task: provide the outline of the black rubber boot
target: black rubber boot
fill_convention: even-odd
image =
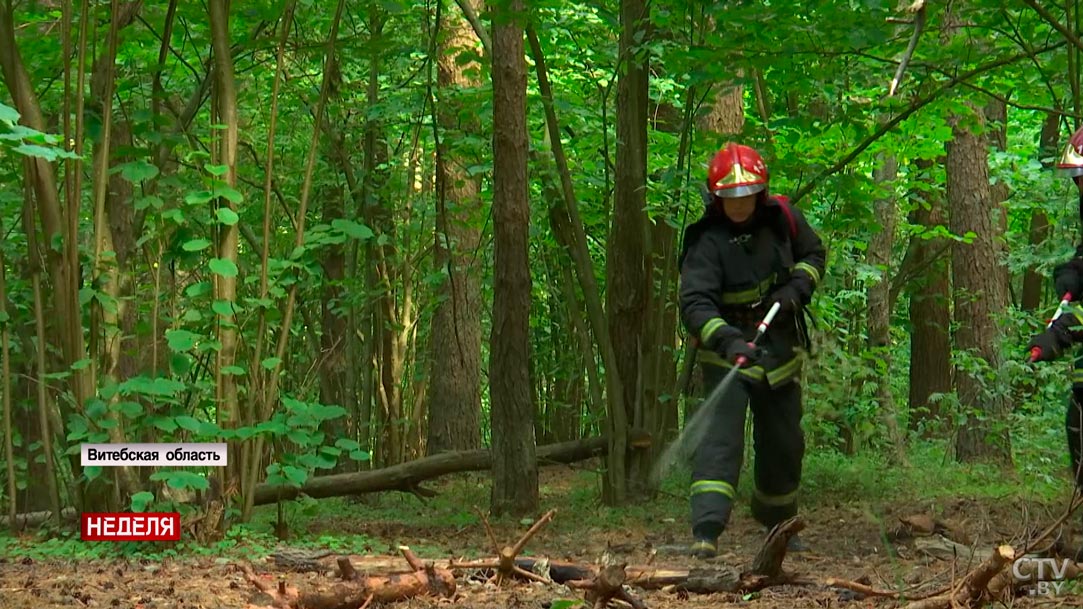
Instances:
[[[709,559],[717,556],[718,548],[718,543],[717,539],[712,540],[706,539],[698,539],[692,544],[690,554],[694,557],[700,559]]]
[[[724,527],[718,523],[710,522],[706,522],[693,527],[693,533],[694,541],[690,549],[690,554],[695,557],[701,559],[709,559],[717,556],[718,550],[718,540]]]

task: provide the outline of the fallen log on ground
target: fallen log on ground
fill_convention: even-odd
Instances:
[[[796,582],[792,576],[782,571],[781,567],[789,538],[804,528],[804,521],[797,516],[777,526],[770,534],[748,570],[742,571],[729,566],[706,563],[701,568],[672,568],[664,566],[630,565],[623,568],[624,584],[647,590],[680,591],[699,594],[707,594],[723,592],[738,593],[754,592],[768,587]],[[510,548],[508,556],[504,569],[507,574],[514,573],[528,579],[547,580],[560,584],[599,582],[605,567],[596,565],[553,561],[543,558],[515,557],[515,548]],[[399,558],[386,556],[347,556],[348,561],[356,570],[372,575],[399,575],[412,572],[403,566]],[[435,568],[461,572],[466,571],[499,572],[500,561],[463,562],[445,559],[430,562]],[[313,570],[325,572],[332,570],[341,558],[321,553],[320,558],[312,560]],[[542,518],[516,545],[520,550],[535,529],[548,519]],[[615,572],[609,575],[610,580],[617,576]]]
[[[411,492],[423,481],[452,473],[487,470],[491,467],[492,460],[489,450],[482,450],[447,452],[384,468],[360,472],[330,475],[311,478],[299,489],[295,487],[278,487],[260,483],[255,489],[255,505],[273,504],[280,499],[285,500],[293,499],[302,494],[315,498],[337,497],[392,490]],[[567,464],[603,455],[607,452],[608,442],[605,437],[595,437],[580,440],[537,446],[537,459],[539,464],[552,463]]]
[[[464,563],[451,562],[451,569],[472,569],[495,570],[496,572],[489,581],[499,586],[505,580],[514,577],[522,578],[543,583],[548,583],[548,579],[539,574],[519,568],[515,563],[516,559],[527,543],[547,522],[551,520],[556,511],[555,508],[544,515],[513,545],[500,546],[484,514],[479,513],[484,524],[495,553],[495,559]]]
[[[612,600],[621,600],[628,604],[634,609],[646,609],[645,603],[624,589],[624,585],[627,581],[626,564],[608,566],[602,569],[594,579],[588,581],[584,580],[574,580],[566,583],[572,588],[585,590],[585,600],[593,609],[606,609]]]
[[[987,595],[987,588],[992,580],[1010,563],[1016,559],[1016,551],[1011,545],[1002,545],[980,564],[963,578],[961,582],[945,594],[920,600],[909,604],[905,609],[949,609],[955,607],[978,607]]]
[[[260,592],[259,598],[249,604],[249,608],[270,607],[277,609],[358,609],[374,603],[379,604],[400,601],[423,596],[453,598],[457,588],[453,574],[448,570],[432,564],[423,563],[409,548],[401,547],[400,551],[408,566],[407,572],[378,575],[360,572],[349,559],[340,557],[337,561],[340,581],[328,588],[319,588],[302,593],[296,588],[280,582],[277,587],[256,575],[247,565],[242,567],[246,577]]]
[[[16,515],[16,528],[19,529],[30,527],[37,527],[49,521],[52,517],[52,511],[41,511],[37,512],[29,512]],[[78,521],[81,513],[70,507],[61,510],[61,519],[64,521]],[[0,527],[8,527],[10,519],[9,515],[0,517]]]

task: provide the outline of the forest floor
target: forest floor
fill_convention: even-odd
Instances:
[[[863,470],[858,483],[851,472],[831,471],[831,460],[814,463],[807,474],[804,540],[810,551],[786,556],[783,569],[820,584],[772,587],[751,595],[727,594],[680,596],[675,593],[636,591],[649,607],[745,607],[749,609],[901,607],[906,603],[881,599],[854,600],[847,593],[821,584],[826,578],[867,579],[874,588],[897,590],[923,585],[916,593],[944,586],[970,568],[964,560],[952,560],[921,549],[920,541],[936,539],[937,535],[899,540],[892,537],[901,519],[924,514],[948,528],[947,536],[986,550],[1008,542],[1020,547],[1024,535],[1044,528],[1062,515],[1071,488],[1055,479],[1042,488],[1061,488],[1044,497],[1023,488],[1006,491],[1004,484],[951,489],[923,473],[920,466],[907,475],[914,485],[895,485],[889,473]],[[244,608],[257,592],[236,566],[249,560],[257,573],[277,572],[269,556],[278,542],[271,533],[277,513],[272,507],[260,510],[250,527],[233,529],[226,539],[209,546],[179,545],[169,550],[117,557],[117,544],[83,544],[76,533],[68,538],[0,537],[0,608],[109,607],[147,609],[197,609]],[[344,553],[394,555],[399,545],[408,545],[422,558],[484,558],[491,548],[474,506],[487,507],[489,486],[485,474],[452,476],[426,485],[441,494],[429,500],[399,493],[295,504],[284,510],[294,547],[324,548]],[[542,469],[541,510],[557,509],[555,517],[530,541],[524,554],[580,563],[598,562],[607,554],[621,563],[695,567],[696,560],[660,551],[651,559],[651,549],[687,543],[687,504],[678,475],[655,502],[616,510],[598,503],[597,463]],[[557,601],[583,598],[580,592],[557,585],[515,583],[499,588],[460,577],[454,601],[417,599],[393,604],[396,608],[445,607],[549,608],[571,606]],[[759,548],[764,535],[748,513],[748,481],[741,479],[740,504],[722,541],[720,562],[740,568],[747,566]],[[1021,596],[1011,603],[1016,607],[1083,607],[1082,587],[1068,581],[1059,594]],[[512,519],[493,519],[492,526],[499,543],[514,542],[530,524]],[[303,590],[323,575],[290,573],[283,577]],[[1076,517],[1071,518],[1071,545],[1083,540]]]

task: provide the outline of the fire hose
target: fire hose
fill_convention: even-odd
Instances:
[[[681,433],[675,441],[668,446],[657,462],[652,473],[651,480],[654,486],[666,475],[677,461],[687,459],[701,443],[707,432],[707,423],[710,417],[718,407],[722,398],[748,360],[747,356],[739,355],[728,373],[706,398],[691,419],[687,421]],[[757,327],[756,334],[752,341],[748,343],[750,347],[755,347],[767,330],[781,307],[781,303],[776,302]]]

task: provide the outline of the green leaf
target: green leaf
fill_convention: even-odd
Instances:
[[[343,407],[335,405],[329,405],[313,404],[311,411],[313,417],[323,420],[328,420],[337,418],[345,415],[348,412]]]
[[[197,298],[212,293],[213,288],[210,281],[201,281],[191,285],[185,290],[185,294],[190,298]]]
[[[214,194],[209,191],[195,191],[197,192],[192,192],[185,196],[185,203],[189,205],[199,205],[208,203],[214,198]]]
[[[152,425],[168,433],[174,432],[179,427],[173,417],[157,417],[153,419]]]
[[[176,224],[180,225],[184,224],[185,220],[184,213],[179,209],[175,208],[166,210],[162,214],[162,219],[167,220],[172,220]]]
[[[134,206],[137,211],[141,211],[148,208],[152,207],[156,209],[161,209],[165,202],[159,197],[154,195],[139,197],[135,198]]]
[[[12,149],[15,152],[28,156],[40,157],[52,161],[63,156],[70,156],[63,153],[62,149],[53,148],[49,148],[37,145],[29,144],[23,144]]]
[[[224,198],[236,204],[243,202],[243,196],[240,192],[233,188],[225,185],[220,185],[215,187],[214,192],[215,196]]]
[[[211,437],[217,436],[223,432],[216,422],[201,421],[197,433],[202,436]]]
[[[131,401],[123,401],[116,404],[116,409],[127,418],[134,419],[142,415],[144,411],[144,407],[140,403]]]
[[[16,110],[0,102],[0,120],[14,124],[19,122],[20,117],[20,113]]]
[[[88,358],[84,358],[74,362],[71,366],[71,370],[82,370],[88,367],[92,362],[92,360]]]
[[[311,436],[303,430],[295,429],[288,432],[287,436],[289,439],[297,444],[304,446],[308,445],[311,440]]]
[[[374,232],[368,227],[348,219],[334,219],[331,224],[332,227],[343,232],[350,237],[355,239],[364,240],[370,239],[374,236]]]
[[[193,239],[186,242],[182,245],[182,249],[189,252],[201,251],[212,245],[212,241],[202,238]]]
[[[236,376],[243,375],[247,372],[243,367],[232,365],[234,366],[227,366],[222,368],[222,373],[226,375],[232,375]]]
[[[272,357],[262,360],[261,364],[265,369],[272,370],[277,366],[282,363],[281,359],[277,357]]]
[[[357,461],[367,461],[370,459],[370,455],[367,451],[359,450],[354,450],[349,453],[350,459]]]
[[[215,165],[208,163],[204,165],[204,169],[209,173],[215,176],[219,177],[225,175],[228,171],[228,166],[224,165]]]
[[[227,278],[236,277],[238,274],[238,269],[236,265],[233,261],[226,259],[214,258],[210,260],[209,266],[212,272]]]
[[[182,415],[174,417],[174,420],[180,428],[181,428],[194,433],[198,431],[200,427],[200,421],[190,416]]]
[[[154,501],[154,494],[146,491],[141,491],[131,496],[131,512],[144,512],[150,504]]]
[[[123,164],[120,167],[122,177],[129,182],[136,183],[156,177],[159,173],[158,167],[142,159]]]
[[[360,444],[354,440],[347,438],[340,438],[335,442],[335,446],[343,449],[352,451],[360,449]]]
[[[199,336],[187,330],[167,330],[165,333],[167,339],[167,343],[170,350],[176,352],[184,352],[192,349],[198,341]]]
[[[83,469],[84,474],[88,481],[92,481],[98,478],[102,474],[103,466],[88,466]]]
[[[187,374],[192,368],[192,359],[187,357],[184,353],[173,353],[169,360],[169,370],[174,374],[179,376]]]
[[[294,466],[286,465],[282,469],[285,476],[289,482],[299,487],[303,486],[308,477],[308,472],[303,469]]]
[[[175,395],[186,388],[184,384],[174,380],[165,378],[157,378],[152,380],[145,376],[138,376],[129,379],[120,385],[120,392],[125,395],[133,394],[158,396],[163,397],[171,397]]]
[[[225,317],[232,317],[234,314],[233,306],[230,301],[216,300],[212,305],[212,310],[219,315]]]
[[[230,208],[221,207],[216,210],[216,215],[219,221],[223,224],[229,226],[235,225],[239,220],[238,214]]]
[[[209,487],[209,481],[205,478],[192,472],[180,470],[182,471],[160,471],[150,476],[150,479],[154,481],[166,481],[169,487],[180,490],[187,488],[198,490],[207,490]]]

